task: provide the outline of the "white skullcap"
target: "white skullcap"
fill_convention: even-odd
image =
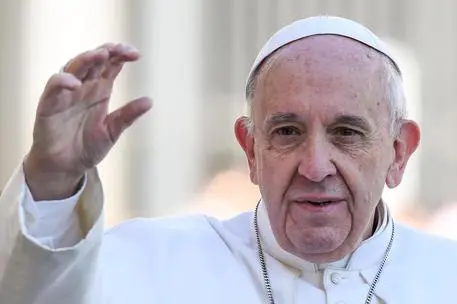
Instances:
[[[268,40],[259,53],[248,75],[248,80],[265,59],[281,47],[296,40],[317,35],[336,35],[351,38],[364,44],[376,50],[390,58],[396,69],[400,72],[398,65],[393,56],[388,49],[388,46],[378,37],[366,27],[354,21],[340,17],[330,16],[317,16],[304,19],[298,20],[282,28],[278,31]]]

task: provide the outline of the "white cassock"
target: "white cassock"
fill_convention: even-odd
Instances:
[[[107,304],[196,303],[201,304],[266,303],[262,274],[258,258],[252,212],[244,213],[232,219],[221,221],[204,215],[162,219],[134,219],[103,233],[103,198],[101,185],[95,170],[88,173],[83,189],[76,196],[60,202],[41,202],[35,205],[29,193],[20,167],[4,190],[0,202],[0,304]],[[378,208],[379,222],[375,233],[350,256],[338,262],[320,265],[310,263],[287,253],[279,247],[272,233],[264,205],[259,210],[259,225],[274,296],[277,304],[301,303],[318,304],[355,304],[364,303],[371,283],[378,269],[391,235],[393,220],[385,205]],[[403,304],[408,303],[457,304],[457,245],[452,241],[426,235],[397,224],[392,250],[376,288],[373,303]]]

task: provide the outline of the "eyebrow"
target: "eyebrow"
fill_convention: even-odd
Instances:
[[[279,124],[286,123],[296,122],[304,123],[303,119],[296,114],[287,112],[285,113],[279,112],[281,113],[276,113],[271,115],[266,121],[266,125],[267,129]],[[332,123],[332,125],[340,124],[349,125],[361,128],[365,130],[369,130],[371,129],[370,125],[368,121],[362,117],[354,115],[338,115]]]
[[[297,122],[302,121],[302,120],[297,114],[291,113],[275,113],[268,117],[266,121],[266,125],[267,129],[268,129],[276,125],[284,123]]]
[[[371,129],[370,125],[367,120],[359,116],[351,115],[339,115],[332,124],[342,124],[354,126],[367,130]]]

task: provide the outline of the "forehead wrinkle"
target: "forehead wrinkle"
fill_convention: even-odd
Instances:
[[[322,60],[336,60],[338,62],[346,62],[353,73],[362,69],[368,69],[374,72],[382,66],[382,54],[364,44],[350,38],[334,35],[318,35],[315,36],[303,38],[286,45],[279,49],[267,58],[260,68],[258,76],[258,80],[263,80],[264,84],[267,84],[272,70],[277,66],[284,63],[293,62],[304,59],[304,68],[311,69],[313,63],[318,63]],[[332,46],[325,46],[326,42],[334,45]]]
[[[274,93],[277,86],[278,80],[274,78],[275,71],[279,71],[282,65],[305,60],[301,64],[304,69],[297,74],[297,69],[292,73],[284,75],[287,79],[279,81],[287,86],[292,85],[292,80],[299,75],[307,76],[306,74],[319,76],[313,72],[321,64],[328,64],[332,67],[332,61],[339,65],[343,64],[347,69],[345,73],[352,74],[360,74],[363,78],[358,81],[350,80],[349,84],[344,84],[354,88],[345,93],[350,93],[351,97],[363,102],[367,102],[371,99],[375,99],[373,111],[379,108],[379,102],[387,104],[386,96],[387,97],[385,84],[387,77],[385,66],[383,63],[383,55],[370,47],[364,44],[349,38],[332,35],[325,36],[316,36],[304,38],[291,43],[281,48],[268,57],[259,69],[257,82],[256,86],[260,94],[260,99],[270,99],[265,91],[268,87],[271,90],[268,94]],[[330,80],[341,81],[345,81],[345,75],[334,75],[328,74]],[[357,88],[361,82],[363,83],[364,89]],[[312,94],[320,94],[320,88]],[[308,81],[315,81],[312,76]]]

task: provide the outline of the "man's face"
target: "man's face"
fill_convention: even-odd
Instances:
[[[247,135],[244,146],[250,164],[252,181],[258,185],[267,208],[272,228],[276,238],[283,248],[310,261],[321,262],[339,259],[351,252],[371,233],[374,214],[386,181],[395,187],[401,178],[402,170],[401,158],[398,154],[399,144],[390,132],[390,114],[386,99],[385,70],[380,55],[361,44],[346,38],[334,36],[317,36],[300,40],[282,48],[268,60],[258,76],[253,103],[254,134]]]

